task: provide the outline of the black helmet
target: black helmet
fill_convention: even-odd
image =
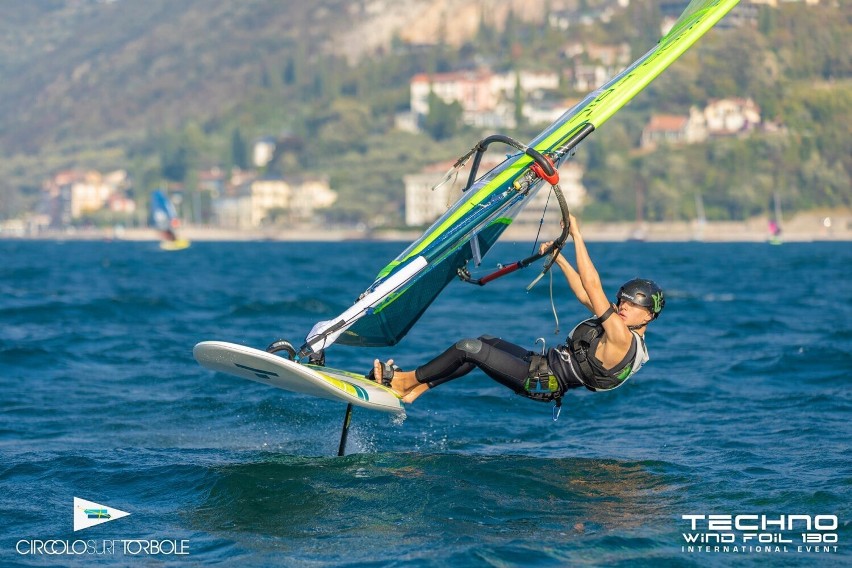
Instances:
[[[636,278],[629,281],[622,285],[616,296],[616,305],[625,299],[633,303],[646,308],[652,313],[654,319],[656,319],[665,306],[665,298],[663,290],[654,282],[650,280]]]

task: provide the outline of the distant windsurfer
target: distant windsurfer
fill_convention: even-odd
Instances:
[[[615,389],[638,371],[648,359],[644,336],[647,325],[658,317],[665,305],[663,290],[651,280],[633,279],[621,286],[616,297],[616,304],[610,303],[603,289],[599,275],[589,255],[575,217],[570,215],[569,233],[574,243],[577,269],[573,267],[563,255],[559,254],[556,260],[578,300],[596,316],[582,322],[573,329],[565,343],[540,354],[498,338],[487,336],[459,341],[434,359],[412,371],[402,371],[389,360],[386,364],[376,360],[368,377],[394,390],[408,404],[428,390],[467,374],[478,367],[488,376],[519,394],[535,400],[560,402],[563,395],[570,389],[584,387],[594,391]],[[551,244],[543,243],[542,251]]]
[[[769,225],[769,232],[772,237],[780,237],[782,231],[779,224],[774,220],[770,220]]]

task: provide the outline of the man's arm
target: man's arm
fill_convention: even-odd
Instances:
[[[557,251],[556,263],[560,268],[565,276],[570,288],[580,303],[593,313],[594,311],[593,307],[588,295],[582,285],[580,276],[570,263],[567,258]],[[544,252],[554,241],[549,241],[544,243],[540,247],[540,251]]]
[[[556,264],[559,266],[566,278],[570,288],[577,298],[579,302],[592,312],[595,312],[592,303],[581,282],[581,277],[566,258],[561,253],[557,255]]]
[[[600,318],[612,305],[605,293],[598,273],[590,257],[575,217],[571,214],[570,219],[571,223],[569,230],[574,241],[577,267],[580,283],[588,296],[594,314]],[[627,326],[621,318],[610,316],[602,323],[606,334],[605,342],[619,350],[628,350],[633,337]]]

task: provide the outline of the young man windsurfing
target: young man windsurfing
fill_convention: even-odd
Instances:
[[[407,403],[411,403],[428,390],[467,374],[478,367],[488,376],[519,394],[535,400],[559,402],[567,390],[584,386],[593,391],[610,390],[620,386],[649,360],[644,338],[647,325],[658,317],[665,305],[665,297],[662,289],[653,281],[636,278],[622,285],[617,294],[615,304],[611,303],[604,292],[598,273],[590,257],[575,217],[570,215],[569,234],[574,241],[577,269],[560,253],[556,260],[578,300],[596,316],[577,324],[564,344],[550,349],[542,355],[498,338],[483,336],[476,339],[463,339],[432,360],[412,371],[405,372],[394,366],[392,359],[386,363],[375,360],[373,369],[368,376],[395,391]],[[543,243],[543,251],[551,243]]]

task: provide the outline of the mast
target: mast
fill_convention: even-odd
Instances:
[[[699,192],[695,192],[695,206],[696,210],[695,229],[694,239],[697,240],[703,241],[704,237],[704,231],[706,223],[706,218],[702,194]]]
[[[780,199],[777,191],[773,192],[774,212],[775,221],[780,228],[783,222],[780,201]]]

